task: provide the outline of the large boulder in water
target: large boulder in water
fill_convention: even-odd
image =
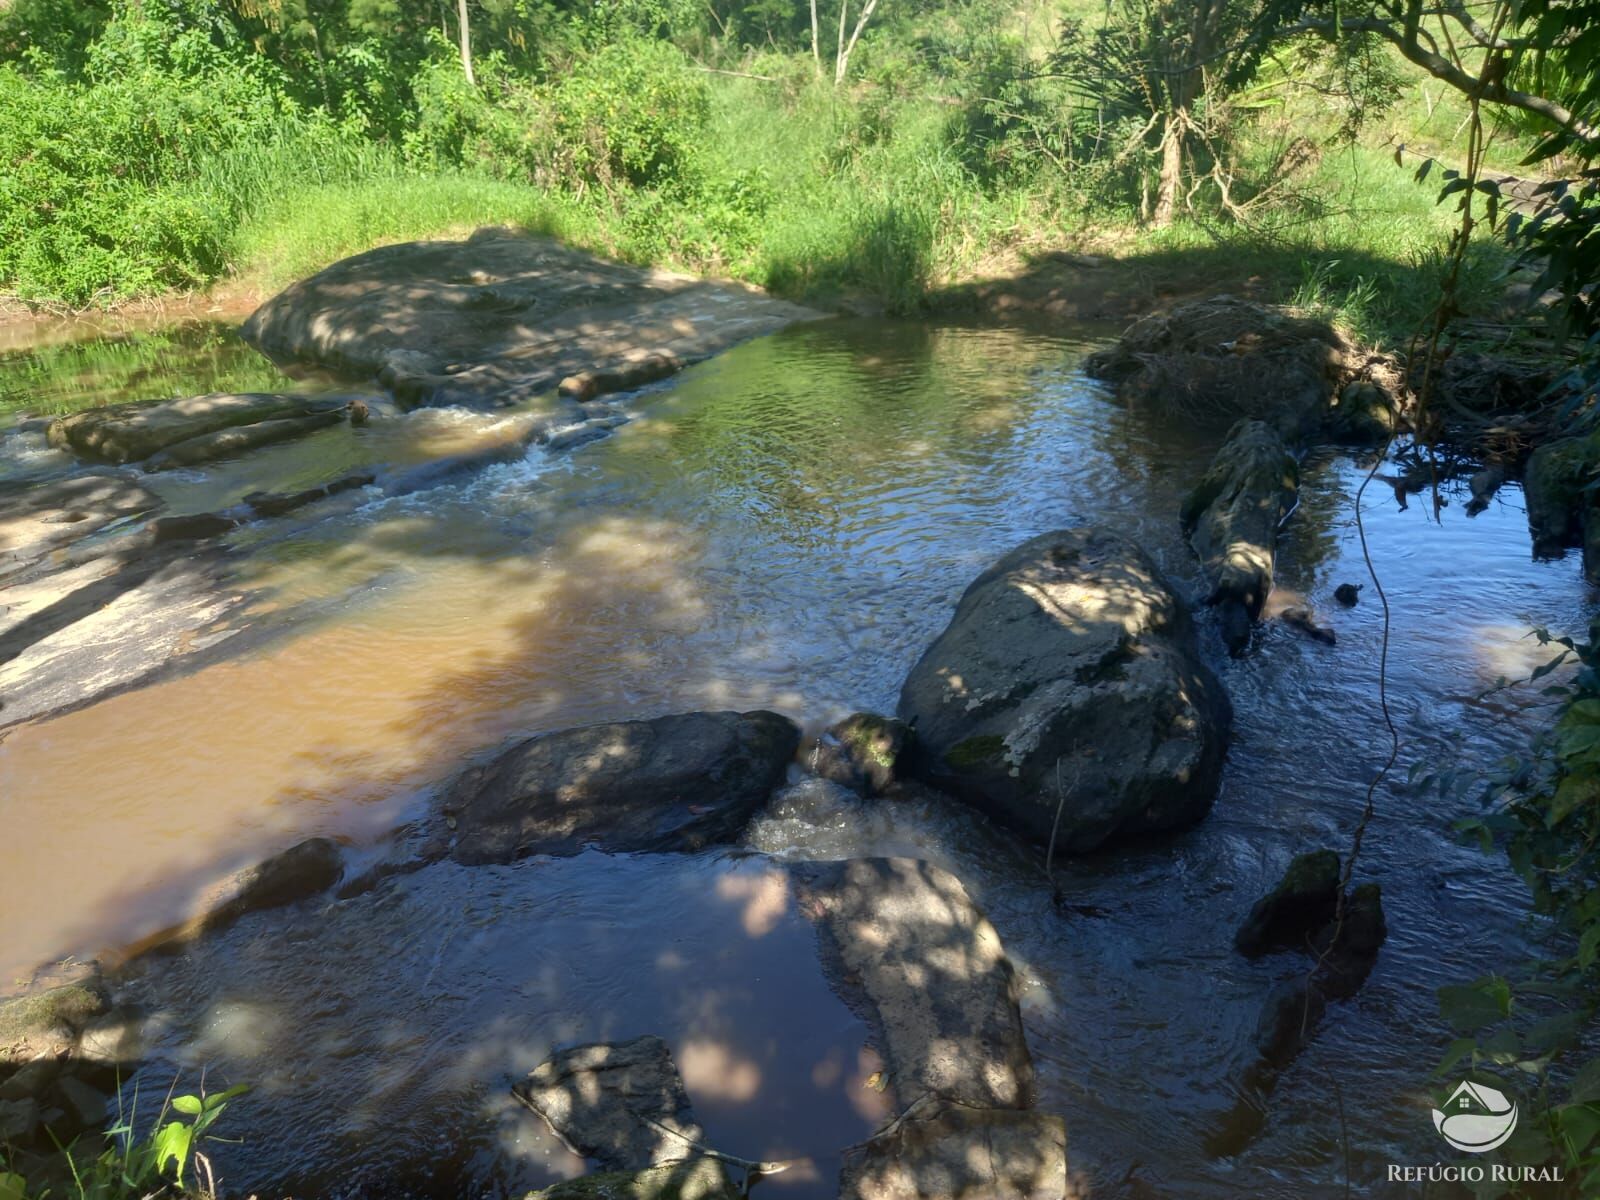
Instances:
[[[1182,525],[1214,584],[1211,599],[1221,610],[1224,635],[1230,649],[1237,652],[1248,642],[1250,626],[1259,616],[1272,587],[1278,527],[1295,505],[1298,493],[1298,464],[1278,433],[1265,422],[1246,419],[1235,424],[1204,477],[1184,503],[1180,513]]]
[[[589,846],[616,851],[687,850],[734,838],[783,781],[801,733],[791,720],[769,711],[700,712],[557,731],[528,739],[486,765],[469,770],[450,788],[441,806],[453,832],[450,852],[457,861],[472,864],[504,862],[532,854],[571,855]]]
[[[1403,374],[1389,358],[1366,351],[1329,322],[1292,309],[1221,295],[1177,305],[1170,312],[1148,315],[1131,326],[1116,343],[1090,356],[1084,365],[1090,374],[1109,381],[1125,400],[1157,404],[1192,419],[1230,420],[1248,416],[1268,420],[1288,439],[1381,440],[1400,423],[1406,390]]]
[[[274,296],[246,321],[241,335],[275,359],[319,366],[350,376],[373,376],[403,403],[489,406],[524,401],[562,388],[575,399],[636,388],[730,346],[820,314],[777,299],[746,285],[706,280],[609,261],[559,242],[503,229],[483,229],[466,240],[416,242],[386,246],[342,260]]]
[[[1592,582],[1600,583],[1600,503],[1593,484],[1600,475],[1600,435],[1553,439],[1539,446],[1529,457],[1524,474],[1524,493],[1535,558],[1558,557],[1569,547],[1582,547],[1585,576]]]
[[[921,750],[920,769],[930,782],[968,799],[1042,844],[1053,840],[1065,852],[1087,852],[1114,838],[1188,826],[1205,815],[1215,796],[1231,724],[1231,707],[1221,684],[1197,655],[1193,628],[1183,603],[1148,556],[1128,539],[1099,529],[1079,528],[1038,536],[1006,555],[968,587],[948,627],[915,665],[901,692],[899,713],[914,725]]]

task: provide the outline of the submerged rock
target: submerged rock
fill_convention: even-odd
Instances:
[[[1066,1124],[1058,1115],[952,1106],[906,1117],[888,1131],[847,1152],[841,1176],[840,1200],[1066,1200]]]
[[[1314,640],[1327,645],[1337,645],[1337,633],[1331,627],[1321,624],[1309,608],[1302,606],[1294,606],[1283,610],[1279,615],[1284,623],[1298,630]]]
[[[418,242],[387,246],[345,259],[284,290],[257,310],[243,326],[243,336],[276,360],[311,364],[351,375],[375,377],[404,404],[498,405],[522,401],[558,388],[583,399],[610,390],[637,387],[737,343],[819,315],[741,284],[708,281],[611,262],[547,238],[485,228],[466,240]]]
[[[864,997],[886,1064],[886,1083],[901,1109],[925,1095],[976,1108],[1023,1109],[1033,1102],[1034,1074],[1022,1027],[1015,974],[995,930],[955,877],[926,862],[898,858],[853,860],[797,867],[808,909],[817,916],[826,956]]]
[[[337,843],[326,837],[315,837],[301,842],[265,860],[241,875],[231,897],[202,918],[203,929],[212,931],[222,928],[248,913],[286,906],[330,890],[340,882],[344,870],[343,855]]]
[[[608,1170],[634,1170],[695,1158],[706,1136],[693,1119],[689,1099],[666,1042],[650,1034],[625,1042],[585,1044],[556,1052],[513,1089],[514,1096],[539,1115],[570,1149]]]
[[[809,766],[818,776],[866,795],[880,795],[892,788],[915,736],[905,722],[869,713],[856,713],[830,727],[807,756]]]
[[[1273,890],[1256,902],[1235,936],[1234,944],[1241,953],[1254,957],[1274,949],[1309,946],[1314,933],[1334,916],[1340,884],[1340,857],[1334,850],[1321,849],[1300,854],[1292,859],[1283,876]]]
[[[1116,343],[1085,360],[1090,373],[1111,382],[1125,399],[1159,403],[1195,419],[1253,417],[1269,421],[1286,439],[1383,440],[1399,423],[1406,383],[1394,363],[1364,351],[1330,323],[1288,309],[1224,295],[1177,305],[1170,313],[1147,316],[1130,327]]]
[[[718,1160],[707,1157],[701,1157],[631,1172],[595,1172],[529,1194],[524,1200],[744,1200],[748,1192],[733,1186]]]
[[[529,738],[486,765],[468,770],[449,790],[440,806],[453,832],[449,853],[463,864],[505,862],[531,854],[576,854],[588,845],[618,851],[695,849],[735,837],[783,780],[799,742],[799,730],[790,720],[769,711],[686,714],[558,731]]]
[[[1539,446],[1528,459],[1524,475],[1524,491],[1534,555],[1540,558],[1559,556],[1568,547],[1582,547],[1585,577],[1600,584],[1600,494],[1590,487],[1600,475],[1600,435],[1556,439]]]
[[[1088,852],[1115,838],[1181,828],[1202,819],[1215,798],[1231,723],[1231,707],[1221,684],[1199,658],[1186,608],[1149,557],[1126,538],[1092,527],[1045,534],[1011,551],[967,588],[948,627],[915,665],[902,690],[898,713],[914,726],[919,744],[918,769],[933,784],[963,797],[1036,840],[1070,853]]]
[[[52,421],[46,435],[50,444],[89,459],[120,464],[150,459],[164,453],[155,466],[189,465],[236,453],[253,446],[309,432],[341,420],[352,397],[265,393],[217,393],[162,402],[138,402],[84,410]]]
[[[1202,480],[1185,501],[1180,513],[1181,523],[1214,584],[1209,600],[1219,607],[1226,643],[1236,654],[1247,646],[1251,624],[1258,618],[1272,587],[1278,529],[1298,500],[1298,464],[1277,432],[1263,421],[1242,420],[1233,427]]]

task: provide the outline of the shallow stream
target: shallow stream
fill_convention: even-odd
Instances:
[[[246,920],[199,952],[139,961],[133,980],[165,1031],[140,1087],[163,1091],[173,1074],[256,1085],[232,1110],[218,1170],[245,1191],[355,1196],[400,1179],[421,1195],[507,1193],[580,1169],[505,1094],[556,1043],[656,1031],[670,1041],[712,1142],[744,1157],[807,1156],[813,1165],[761,1185],[773,1198],[831,1195],[838,1148],[866,1136],[880,1116],[864,1028],[826,986],[809,929],[770,860],[910,852],[951,866],[986,908],[1025,980],[1024,1016],[1046,1106],[1067,1117],[1070,1159],[1085,1195],[1311,1196],[1382,1193],[1385,1164],[1439,1158],[1424,1095],[1446,1040],[1433,992],[1515,957],[1525,910],[1501,863],[1452,841],[1453,810],[1403,786],[1411,763],[1487,765],[1537,728],[1524,696],[1483,692],[1541,661],[1529,628],[1581,629],[1594,605],[1574,562],[1534,563],[1515,487],[1477,518],[1369,489],[1365,530],[1393,610],[1389,696],[1405,745],[1394,783],[1382,789],[1358,877],[1381,882],[1391,935],[1364,990],[1332,1008],[1313,1045],[1282,1076],[1260,1135],[1232,1159],[1202,1149],[1233,1106],[1267,992],[1306,967],[1291,954],[1249,963],[1231,952],[1232,929],[1298,850],[1346,843],[1385,747],[1376,691],[1381,615],[1370,584],[1353,610],[1333,604],[1335,585],[1366,580],[1351,507],[1364,464],[1329,454],[1305,464],[1300,504],[1285,530],[1273,609],[1308,601],[1339,635],[1332,648],[1269,620],[1246,658],[1229,661],[1203,614],[1200,634],[1237,710],[1235,739],[1214,813],[1193,832],[1073,863],[1058,907],[1032,854],[956,807],[867,804],[799,775],[738,849],[690,857],[583,857],[498,868],[432,867],[406,890]],[[0,743],[0,979],[21,978],[40,961],[123,949],[199,910],[222,876],[310,834],[334,834],[370,857],[465,762],[530,731],[700,708],[775,708],[814,728],[855,709],[892,712],[901,681],[973,577],[1008,547],[1049,528],[1096,521],[1133,534],[1191,597],[1204,588],[1175,516],[1221,434],[1118,406],[1076,366],[1096,337],[911,322],[828,320],[749,343],[625,401],[634,418],[608,438],[560,455],[541,450],[397,497],[361,491],[241,532],[237,573],[263,635],[245,655],[10,732]],[[210,511],[260,486],[304,487],[356,463],[409,463],[514,437],[527,414],[426,410],[327,431],[223,467],[159,477],[173,511]],[[82,342],[0,354],[0,410],[63,405],[271,384],[272,370],[229,341],[191,330],[124,338],[129,366],[64,379],[63,353],[100,362]],[[0,431],[0,477],[45,478],[69,465],[38,436]]]

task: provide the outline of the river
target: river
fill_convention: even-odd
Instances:
[[[798,774],[736,849],[685,857],[582,857],[497,868],[432,867],[411,889],[291,914],[261,914],[188,955],[135,960],[129,982],[162,1031],[139,1086],[162,1093],[175,1074],[256,1085],[230,1112],[218,1171],[240,1191],[368,1196],[379,1179],[430,1195],[507,1194],[580,1169],[505,1094],[555,1043],[652,1031],[669,1038],[711,1140],[747,1157],[807,1156],[813,1166],[760,1185],[773,1199],[830,1195],[839,1147],[867,1136],[877,1119],[864,1026],[830,993],[783,877],[766,860],[910,852],[950,867],[988,910],[1025,982],[1024,1015],[1045,1106],[1067,1117],[1071,1167],[1085,1195],[1284,1196],[1381,1195],[1385,1164],[1439,1158],[1425,1095],[1446,1042],[1433,993],[1517,957],[1525,902],[1501,861],[1456,844],[1449,825],[1468,810],[1406,786],[1411,764],[1483,766],[1520,747],[1539,722],[1525,694],[1484,692],[1542,661],[1529,628],[1582,629],[1594,604],[1574,562],[1531,562],[1525,514],[1513,485],[1478,517],[1369,489],[1365,530],[1393,610],[1389,696],[1404,743],[1399,769],[1383,789],[1356,878],[1382,884],[1390,936],[1363,991],[1332,1008],[1316,1039],[1279,1081],[1259,1137],[1227,1159],[1202,1149],[1234,1105],[1266,994],[1306,966],[1292,955],[1247,962],[1231,950],[1231,931],[1298,850],[1346,845],[1386,746],[1376,695],[1381,616],[1370,582],[1353,610],[1333,604],[1335,585],[1366,580],[1351,506],[1365,463],[1325,453],[1304,464],[1300,505],[1286,527],[1272,609],[1309,601],[1339,635],[1331,648],[1270,620],[1245,658],[1229,660],[1203,613],[1200,639],[1234,699],[1237,727],[1216,809],[1196,830],[1072,863],[1057,906],[1031,853],[955,805],[865,803]],[[601,720],[710,708],[774,708],[814,728],[856,709],[892,712],[901,682],[973,577],[1002,552],[1039,531],[1094,521],[1131,533],[1191,597],[1205,590],[1175,517],[1221,434],[1117,404],[1076,365],[1105,333],[836,318],[755,340],[626,400],[633,419],[607,438],[558,455],[542,449],[399,497],[361,491],[240,533],[239,583],[260,634],[242,655],[9,732],[0,743],[0,968],[7,983],[63,955],[116,955],[199,910],[223,876],[303,837],[328,833],[370,858],[465,763],[522,734]],[[0,353],[0,415],[142,396],[272,385],[275,373],[218,326],[192,325]],[[156,484],[174,511],[208,511],[264,484],[287,488],[357,462],[412,462],[510,437],[525,414],[421,410],[261,452],[236,465],[166,474]],[[0,479],[48,478],[67,463],[34,432],[0,434]]]

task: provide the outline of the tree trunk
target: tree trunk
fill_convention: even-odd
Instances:
[[[817,75],[820,79],[822,73],[822,69],[820,61],[819,36],[819,28],[817,0],[810,0],[811,40],[811,46]]]
[[[458,0],[458,21],[460,54],[465,77],[469,85],[475,86],[475,78],[473,69],[468,8],[468,0]]]
[[[849,59],[858,40],[874,11],[877,0],[867,0],[849,39],[840,50],[836,66],[835,85],[842,84],[847,74]],[[841,39],[844,25],[842,9],[841,14]]]
[[[1150,222],[1155,227],[1163,227],[1171,224],[1175,216],[1183,169],[1184,131],[1187,118],[1181,109],[1167,114],[1161,146],[1161,162],[1156,199]]]

